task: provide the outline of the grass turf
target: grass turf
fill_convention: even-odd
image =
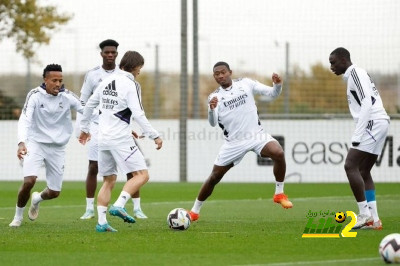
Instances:
[[[97,220],[79,220],[85,208],[84,182],[65,182],[59,199],[41,202],[39,218],[33,222],[27,218],[28,202],[23,223],[19,228],[8,228],[14,214],[17,191],[20,186],[20,182],[1,182],[0,221],[0,265],[108,265],[112,264],[125,265],[133,264],[140,265],[322,265],[330,264],[375,265],[384,264],[378,253],[378,245],[382,238],[388,234],[400,231],[399,221],[400,217],[400,183],[376,184],[379,214],[385,228],[381,231],[358,230],[357,238],[307,239],[301,237],[308,219],[308,211],[317,212],[358,211],[348,184],[286,184],[285,190],[294,204],[294,208],[287,210],[272,202],[274,184],[243,184],[221,183],[215,188],[214,193],[204,205],[199,221],[193,223],[187,231],[171,231],[166,224],[166,215],[175,207],[191,208],[201,184],[189,183],[149,183],[141,189],[142,209],[150,218],[146,220],[139,220],[134,224],[124,224],[121,219],[108,215],[108,222],[119,231],[115,233],[98,233],[94,230]],[[114,189],[112,202],[116,199],[122,187],[123,183],[118,183]],[[33,191],[44,189],[45,183],[37,183]],[[132,213],[132,202],[126,205],[128,213]]]

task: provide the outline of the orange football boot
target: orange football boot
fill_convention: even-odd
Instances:
[[[200,215],[191,211],[189,211],[189,215],[191,219],[192,222],[198,220]]]
[[[282,207],[288,209],[288,208],[292,208],[293,206],[292,202],[288,200],[288,196],[283,193],[279,193],[281,194],[275,194],[273,198],[273,201],[282,205]]]

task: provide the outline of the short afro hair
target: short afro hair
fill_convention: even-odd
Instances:
[[[109,46],[113,46],[117,48],[118,48],[119,44],[119,43],[114,40],[110,39],[109,39],[102,41],[99,45],[99,46],[102,51],[104,47]]]
[[[350,52],[346,49],[342,47],[338,47],[340,48],[337,48],[331,52],[331,55],[335,55],[339,58],[343,58],[343,57],[348,60],[350,61],[351,60],[350,57]]]
[[[214,65],[213,69],[213,71],[215,67],[220,66],[226,66],[226,68],[230,71],[231,70],[228,64],[228,63],[221,61],[219,62],[218,62]]]
[[[61,65],[55,64],[50,64],[46,66],[43,71],[43,78],[45,78],[48,72],[54,71],[61,72],[62,72],[62,68]]]

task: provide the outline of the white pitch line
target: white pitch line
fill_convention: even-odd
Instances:
[[[203,232],[201,233],[208,234],[228,234],[231,232]]]
[[[334,202],[341,201],[353,201],[355,197],[351,196],[329,196],[325,197],[312,197],[290,198],[294,202],[298,202],[309,201],[315,199],[315,200],[336,201]],[[272,198],[259,198],[257,199],[247,199],[225,200],[208,200],[206,204],[211,204],[229,202],[244,202],[263,201],[272,202]],[[189,205],[193,204],[193,201],[165,201],[161,202],[150,202],[148,203],[142,202],[142,205],[146,206],[147,205],[169,205],[173,204],[177,205],[180,204],[185,205],[189,204]],[[87,205],[83,205],[63,205],[45,206],[41,205],[41,208],[67,208],[84,207]],[[382,195],[377,198],[388,201],[398,201],[394,199],[384,199],[387,198],[394,197],[398,197],[398,195]],[[15,206],[13,207],[0,207],[0,210],[14,210]],[[26,205],[29,207],[29,204]]]
[[[342,263],[346,263],[350,262],[350,263],[354,262],[379,261],[377,260],[384,262],[379,257],[373,258],[367,258],[351,259],[331,260],[310,261],[287,262],[277,263],[257,264],[253,264],[235,265],[238,266],[278,266],[295,265],[299,265],[324,264],[331,264],[336,263],[334,264]]]

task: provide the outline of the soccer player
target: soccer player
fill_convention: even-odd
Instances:
[[[280,204],[285,208],[292,208],[293,204],[289,201],[287,196],[283,193],[286,164],[283,150],[279,143],[269,134],[264,131],[259,120],[254,97],[255,94],[261,94],[268,97],[272,100],[280,95],[282,88],[282,82],[281,77],[277,74],[272,74],[273,88],[247,78],[232,80],[232,71],[226,62],[217,62],[213,68],[214,78],[220,86],[218,89],[209,95],[208,119],[211,126],[219,125],[223,132],[225,141],[219,152],[214,164],[211,174],[202,186],[193,207],[189,213],[192,221],[198,220],[201,207],[206,199],[212,194],[214,188],[220,181],[229,169],[238,164],[247,152],[252,151],[263,157],[270,157],[274,162],[273,170],[276,181],[276,187],[273,201]]]
[[[98,160],[99,172],[103,177],[103,184],[98,194],[97,200],[98,222],[96,226],[96,231],[101,232],[115,232],[117,231],[108,224],[106,217],[107,207],[110,201],[112,190],[116,181],[117,173],[117,165],[124,173],[134,176],[126,182],[117,200],[109,209],[109,214],[122,218],[125,222],[134,223],[136,219],[128,215],[124,207],[127,201],[148,181],[149,177],[146,163],[131,134],[130,123],[132,117],[142,129],[143,135],[153,139],[159,150],[162,146],[162,140],[159,136],[159,134],[151,125],[147,119],[143,110],[140,94],[140,84],[134,80],[134,76],[139,74],[142,65],[137,63],[144,61],[143,57],[138,53],[133,51],[127,51],[122,59],[119,66],[122,71],[115,72],[101,82],[97,89],[87,102],[81,122],[81,133],[79,139],[82,144],[86,143],[90,137],[90,117],[94,108],[99,107],[99,124],[98,141],[99,155]]]
[[[355,130],[352,136],[351,141],[352,145],[348,152],[344,166],[349,182],[351,188],[357,202],[359,213],[357,216],[357,221],[353,229],[368,228],[378,230],[382,230],[382,223],[378,216],[377,205],[375,197],[375,186],[371,174],[371,170],[382,150],[388,131],[390,119],[385,110],[379,93],[372,79],[365,70],[352,64],[349,51],[344,48],[340,47],[331,52],[329,58],[330,68],[335,75],[343,75],[344,82],[347,82],[347,98],[350,112],[355,122]]]
[[[83,105],[84,105],[92,94],[93,94],[100,82],[113,73],[120,70],[116,66],[116,59],[118,55],[117,49],[119,45],[115,40],[108,39],[101,42],[99,46],[101,50],[100,54],[103,59],[103,64],[87,72],[81,91],[81,96],[80,98]],[[94,110],[92,117],[90,131],[91,129],[91,140],[88,144],[88,158],[89,160],[88,171],[86,179],[86,212],[79,218],[84,220],[94,218],[94,198],[97,186],[98,162],[98,142],[97,138],[98,130],[98,110]],[[134,217],[141,219],[146,219],[147,217],[143,212],[141,208],[140,192],[138,190],[133,196],[132,200],[134,207],[133,209]],[[80,116],[77,116],[77,131],[79,136],[80,132],[79,128]],[[127,178],[132,178],[128,174]]]
[[[64,169],[65,149],[73,131],[71,119],[71,109],[75,109],[79,112],[83,113],[83,108],[77,96],[63,87],[63,83],[62,66],[55,64],[50,64],[45,67],[43,73],[44,83],[30,91],[27,96],[22,113],[18,122],[18,146],[17,155],[20,160],[23,160],[23,170],[24,180],[19,190],[18,195],[15,215],[13,221],[8,225],[11,227],[19,227],[23,220],[23,215],[25,207],[30,197],[30,193],[36,182],[41,167],[44,162],[46,169],[46,175],[47,187],[41,192],[32,192],[31,205],[28,212],[29,219],[33,221],[38,217],[40,201],[53,199],[58,197],[61,191]]]

